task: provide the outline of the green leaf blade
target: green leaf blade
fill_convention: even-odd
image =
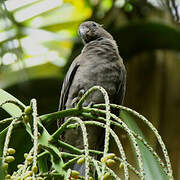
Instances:
[[[145,179],[152,180],[156,179],[161,180],[168,180],[168,178],[167,176],[160,165],[157,160],[149,150],[144,145],[140,140],[137,140],[137,143],[139,147],[140,151],[142,155],[143,164],[145,173]],[[126,112],[124,111],[122,111],[120,116],[123,120],[128,126],[130,129],[145,139],[146,139],[143,134],[142,132],[133,118],[133,117]]]
[[[21,115],[22,114],[22,110],[16,105],[11,103],[6,103],[8,104],[4,104],[2,107],[3,109],[13,117],[16,117]],[[19,104],[25,108],[26,106],[16,98],[8,93],[2,89],[0,89],[0,104],[6,101],[10,100],[18,102]]]

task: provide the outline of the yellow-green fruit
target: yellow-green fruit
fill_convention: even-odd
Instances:
[[[72,177],[76,179],[79,177],[80,173],[78,171],[72,170],[71,174],[71,178]]]
[[[31,177],[33,173],[31,172],[33,171],[27,171],[24,177],[25,180],[29,177]]]
[[[126,12],[131,12],[133,10],[133,6],[129,3],[127,3],[124,8]]]
[[[8,168],[8,163],[4,163],[3,166],[3,167],[6,171]]]
[[[25,114],[28,115],[32,113],[32,109],[31,106],[27,106],[25,109]]]
[[[29,156],[26,158],[28,162],[32,162],[33,158],[32,156]]]
[[[28,171],[27,176],[32,176],[33,172],[32,171]]]
[[[120,163],[119,167],[120,169],[124,168],[124,164],[122,163]]]
[[[23,119],[25,123],[28,123],[30,120],[29,116],[25,115]]]
[[[38,171],[38,167],[37,166],[33,166],[32,171],[34,172],[32,173],[37,173]]]
[[[106,157],[102,157],[101,160],[102,163],[105,163],[107,159]]]
[[[106,162],[106,165],[109,167],[113,167],[116,163],[114,160],[110,159],[109,158]]]
[[[88,180],[93,180],[93,177],[89,177]]]
[[[11,175],[7,174],[5,178],[8,179],[12,178],[11,177]]]
[[[32,177],[28,177],[24,180],[32,180]]]
[[[77,164],[81,165],[82,164],[85,162],[85,158],[83,157],[81,157],[81,158],[77,160]]]
[[[43,180],[43,178],[42,177],[38,177],[37,180]]]
[[[106,158],[109,159],[114,159],[115,158],[115,154],[114,153],[110,153],[106,155]]]
[[[15,176],[11,176],[10,180],[16,180],[16,177]]]
[[[23,165],[22,164],[18,164],[17,167],[19,169],[23,167]]]
[[[8,148],[7,152],[10,154],[15,154],[16,150],[12,148]]]
[[[41,135],[38,131],[38,140],[41,136]]]
[[[29,153],[24,153],[24,158],[27,158],[28,154]]]
[[[5,158],[5,162],[8,163],[12,162],[16,159],[12,156],[8,156]]]
[[[107,174],[106,172],[103,178],[103,180],[110,180],[111,179],[111,175],[108,171]]]

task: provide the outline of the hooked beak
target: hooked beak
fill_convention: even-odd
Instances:
[[[89,31],[89,28],[85,26],[80,26],[79,29],[79,34],[83,39]]]

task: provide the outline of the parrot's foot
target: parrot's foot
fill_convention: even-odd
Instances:
[[[91,113],[92,117],[93,115],[96,119],[96,117],[100,116],[100,113],[93,111]]]
[[[79,100],[78,101],[78,97],[75,97],[72,101],[72,106],[75,107]]]
[[[97,112],[93,111],[91,111],[91,115],[93,115],[95,117],[97,117],[101,115]],[[95,104],[92,100],[88,105],[89,108],[93,108],[94,103]]]
[[[78,102],[82,97],[85,93],[85,90],[83,89],[81,89],[78,94],[78,96],[73,99],[72,102],[72,106],[75,107],[76,106]]]
[[[95,103],[92,101],[88,104],[89,109],[90,108],[92,108]]]
[[[83,89],[81,89],[78,94],[79,99],[85,94],[85,90]]]

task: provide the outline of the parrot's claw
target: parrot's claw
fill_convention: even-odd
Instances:
[[[79,99],[85,94],[85,90],[83,89],[81,89],[78,94]]]
[[[75,107],[79,100],[78,97],[75,97],[72,101],[72,106]]]
[[[92,101],[88,104],[89,109],[90,108],[92,108],[95,103]]]
[[[95,104],[92,100],[88,105],[89,108],[93,108],[94,103]],[[100,116],[99,115],[99,113],[92,111],[91,114],[96,117]]]
[[[81,89],[78,94],[78,96],[73,99],[72,102],[72,106],[75,107],[76,106],[78,102],[82,97],[85,93],[85,90],[83,89]]]

